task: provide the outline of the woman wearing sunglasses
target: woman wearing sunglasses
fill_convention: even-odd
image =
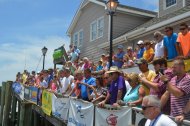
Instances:
[[[145,92],[143,88],[140,85],[139,79],[138,78],[138,74],[136,73],[131,73],[127,75],[126,78],[129,83],[131,87],[127,92],[124,97],[122,102],[121,100],[119,104],[122,105],[134,106],[141,107],[141,105],[144,95],[145,97]]]

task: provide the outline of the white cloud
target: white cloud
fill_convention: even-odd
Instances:
[[[48,36],[44,38],[41,38],[29,36],[25,36],[19,39],[24,42],[26,42],[21,45],[17,45],[13,43],[8,43],[0,44],[0,59],[1,59],[0,63],[1,67],[0,72],[0,83],[3,81],[11,80],[15,80],[15,76],[18,71],[23,72],[24,69],[26,69],[30,71],[35,70],[36,70],[37,65],[42,54],[41,50],[45,45],[48,49],[46,56],[45,68],[54,68],[52,55],[54,50],[55,49],[65,44],[66,51],[68,48],[69,42],[70,41],[65,38],[58,36]],[[41,60],[38,70],[41,70],[42,68],[42,60]]]

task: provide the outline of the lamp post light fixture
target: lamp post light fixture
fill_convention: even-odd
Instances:
[[[110,43],[109,58],[109,69],[112,65],[112,52],[113,48],[112,50],[113,36],[113,16],[119,3],[118,0],[108,0],[106,3],[106,9],[110,17],[110,37],[109,35],[110,39]]]
[[[42,50],[43,58],[43,69],[41,70],[44,70],[45,62],[45,56],[47,52],[48,49],[44,46],[41,50]]]

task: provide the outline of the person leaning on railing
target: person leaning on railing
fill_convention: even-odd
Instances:
[[[143,98],[145,95],[144,87],[143,89],[141,86],[139,80],[138,74],[136,73],[131,73],[127,75],[127,79],[131,87],[127,92],[124,97],[123,100],[124,101],[119,101],[119,105],[123,105],[134,106],[141,107],[142,102]]]
[[[125,80],[124,79],[121,75],[120,77],[120,71],[117,66],[112,66],[109,71],[106,72],[110,75],[108,76],[111,76],[112,81],[110,85],[109,92],[108,90],[107,95],[105,99],[106,100],[104,100],[97,105],[100,107],[105,107],[103,106],[107,103],[110,104],[114,106],[119,106],[118,101],[122,99],[123,99],[124,96],[126,92]]]
[[[87,84],[86,87],[87,85],[87,90],[88,98],[92,103],[96,104],[104,100],[107,94],[107,90],[108,89],[104,88],[103,82],[103,78],[100,76],[98,77],[96,77],[96,85],[95,87]],[[90,90],[94,90],[93,91],[90,95]],[[81,83],[84,84],[86,83]]]
[[[68,95],[71,96],[78,98],[80,98],[81,94],[80,84],[82,83],[83,79],[83,72],[81,70],[77,70],[76,72],[75,70],[74,79],[74,80],[72,84],[71,85],[72,90],[71,91]]]
[[[178,122],[180,122],[184,120],[185,118],[185,114],[190,113],[190,98],[189,100],[184,109],[183,108],[183,113],[180,115],[175,117],[175,120]]]

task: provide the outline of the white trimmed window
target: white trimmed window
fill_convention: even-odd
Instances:
[[[78,47],[80,47],[82,44],[84,39],[84,35],[83,30],[79,30],[81,31],[74,33],[73,38],[73,44],[77,46]]]
[[[79,39],[78,46],[80,47],[82,45],[84,38],[83,30],[80,30],[79,33]]]
[[[92,23],[91,26],[91,31],[90,29],[91,36],[90,34],[91,38],[90,40],[92,41],[96,39],[97,37],[97,22],[96,21]]]
[[[170,7],[171,6],[176,4],[176,0],[166,0],[166,8]]]
[[[78,33],[75,33],[73,39],[73,44],[77,46],[78,46]]]
[[[98,19],[98,38],[102,37],[103,35],[104,21],[104,20],[105,19],[102,18]]]
[[[100,18],[99,18],[91,23],[90,28],[90,40],[92,41],[97,39],[101,37],[103,37],[104,22],[104,18],[102,17]]]

